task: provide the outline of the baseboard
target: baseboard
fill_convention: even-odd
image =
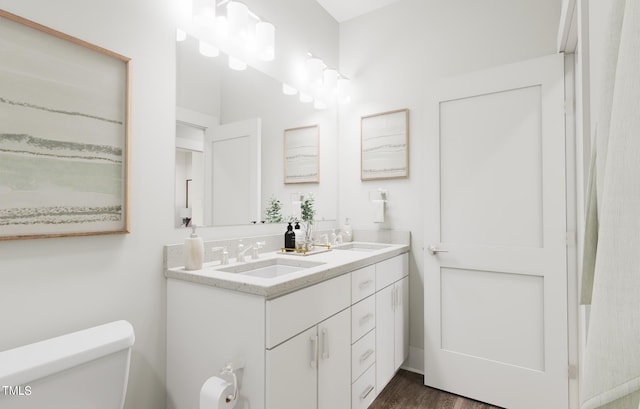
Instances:
[[[411,346],[409,348],[409,354],[408,358],[401,367],[401,368],[406,370],[412,372],[424,375],[424,349]]]

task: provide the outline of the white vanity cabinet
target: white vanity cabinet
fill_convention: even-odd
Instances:
[[[376,265],[376,286],[377,290],[375,295],[376,311],[376,387],[379,392],[385,387],[408,356],[409,344],[408,302],[409,298],[408,271],[408,256],[404,254],[381,262]]]
[[[314,327],[294,337],[266,352],[266,393],[268,409],[297,409],[302,408],[315,409],[349,409],[351,400],[350,357],[351,353],[350,336],[350,310],[346,309]]]
[[[351,275],[351,291],[352,295],[351,322],[351,340],[352,344],[351,357],[351,409],[366,409],[376,397],[375,368],[376,353],[375,336],[375,284],[376,264],[353,271]]]
[[[335,263],[330,269],[343,269],[339,275],[298,289],[278,289],[283,295],[272,297],[216,286],[217,282],[207,284],[208,273],[181,273],[167,280],[167,409],[189,409],[198,407],[200,388],[209,377],[219,375],[222,368],[229,363],[242,365],[237,371],[241,394],[235,409],[366,409],[405,359],[408,345],[408,253],[397,253],[390,258],[360,261],[356,270]],[[350,263],[356,252],[335,255]]]
[[[352,320],[351,324],[352,340],[352,409],[366,409],[392,378],[408,355],[408,288],[408,254],[405,253],[352,272]]]
[[[351,344],[351,309],[350,275],[346,274],[316,285],[267,302],[266,396],[266,409],[349,409],[351,398],[350,384]]]

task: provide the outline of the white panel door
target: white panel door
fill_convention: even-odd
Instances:
[[[509,409],[566,409],[568,404],[567,297],[563,56],[553,55],[533,60],[471,73],[444,81],[429,110],[434,128],[427,141],[428,158],[425,231],[425,384]]]
[[[211,175],[207,187],[209,196],[206,202],[211,204],[210,214],[212,214],[211,224],[217,226],[247,224],[251,222],[260,220],[260,160],[261,118],[256,118],[227,124],[219,125],[205,146],[205,162],[211,169],[205,169],[205,174]]]

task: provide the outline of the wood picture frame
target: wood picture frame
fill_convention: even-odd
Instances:
[[[409,174],[409,109],[400,109],[361,117],[361,181],[372,180],[402,178],[408,178]]]
[[[319,183],[319,125],[311,125],[297,128],[285,129],[284,134],[284,183],[289,184],[312,183]]]
[[[130,224],[128,207],[129,139],[129,58],[7,12],[0,9],[0,85],[0,240],[4,240],[128,233]]]

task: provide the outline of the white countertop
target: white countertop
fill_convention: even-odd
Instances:
[[[210,286],[257,295],[270,299],[304,288],[409,251],[409,246],[402,244],[387,244],[385,248],[368,251],[331,249],[331,251],[305,256],[283,254],[279,251],[261,253],[258,260],[249,260],[244,263],[237,263],[233,261],[226,265],[221,265],[219,261],[204,264],[203,269],[187,271],[182,267],[165,269],[165,276],[169,278],[183,280]],[[219,271],[220,268],[229,269],[247,264],[255,263],[274,258],[286,258],[294,264],[298,260],[303,263],[307,261],[322,263],[321,265],[307,268],[281,276],[270,278],[264,278],[230,272]]]

